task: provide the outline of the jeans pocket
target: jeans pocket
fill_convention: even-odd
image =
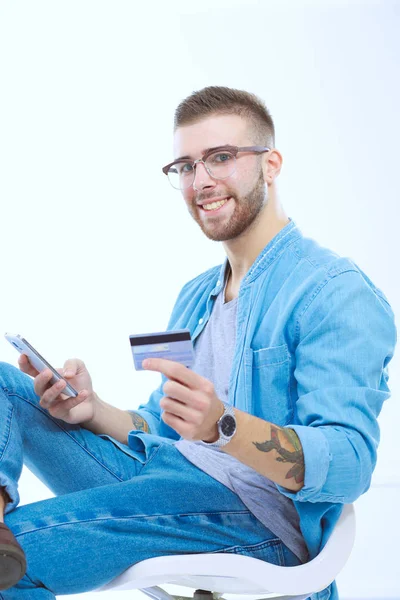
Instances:
[[[254,414],[260,418],[281,426],[288,424],[293,419],[294,409],[291,394],[291,367],[290,354],[286,344],[280,346],[256,349],[247,348],[245,352],[246,398],[249,413]],[[268,400],[260,403],[256,406],[253,405],[254,398],[263,398],[267,392]]]
[[[142,470],[149,465],[158,451],[162,446],[173,445],[173,441],[159,436],[139,431],[131,431],[129,435],[129,450],[134,454],[135,458],[142,463]]]
[[[125,454],[137,460],[143,464],[146,460],[144,452],[142,453],[135,451],[125,444],[117,440],[111,436],[106,434],[97,434],[100,438],[108,440],[117,447]]]

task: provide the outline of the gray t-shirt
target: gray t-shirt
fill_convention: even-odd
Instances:
[[[218,448],[208,448],[199,443],[181,439],[176,444],[177,449],[192,463],[236,493],[254,516],[280,539],[303,563],[308,561],[308,551],[300,530],[298,514],[291,499],[281,494],[272,481]],[[192,370],[213,382],[217,396],[224,402],[228,402],[228,386],[236,339],[236,328],[237,298],[225,304],[225,288],[217,297],[208,323],[196,341],[195,348],[195,360]]]

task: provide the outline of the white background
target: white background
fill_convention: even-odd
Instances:
[[[207,85],[226,85],[252,91],[264,99],[276,123],[276,145],[285,160],[278,187],[283,205],[305,234],[355,260],[387,295],[397,315],[400,309],[398,207],[399,199],[399,122],[400,2],[370,2],[218,0],[154,2],[83,0],[1,1],[0,6],[0,129],[1,269],[0,331],[22,332],[56,367],[73,355],[85,360],[101,398],[121,408],[136,408],[158,384],[158,375],[134,371],[128,334],[164,330],[178,291],[186,281],[224,259],[223,247],[204,238],[189,216],[179,194],[170,187],[160,168],[172,158],[173,110],[185,96]],[[353,555],[338,581],[343,598],[400,598],[400,582],[397,575],[399,527],[399,361],[396,356],[391,365],[392,397],[381,412],[382,444],[371,491],[357,502],[358,536]],[[26,469],[21,480],[22,504],[52,496]],[[17,355],[4,339],[0,344],[0,359],[16,364]],[[132,598],[140,592],[107,594],[107,598]],[[86,593],[84,600],[101,596]]]

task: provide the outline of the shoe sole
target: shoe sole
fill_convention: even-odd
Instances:
[[[26,560],[23,551],[8,544],[0,544],[0,590],[6,590],[13,586],[25,575],[26,569]]]

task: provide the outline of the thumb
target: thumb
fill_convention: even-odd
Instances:
[[[76,359],[68,359],[64,364],[63,371],[62,375],[65,377],[73,377],[77,374],[78,368],[78,362],[80,362]]]

